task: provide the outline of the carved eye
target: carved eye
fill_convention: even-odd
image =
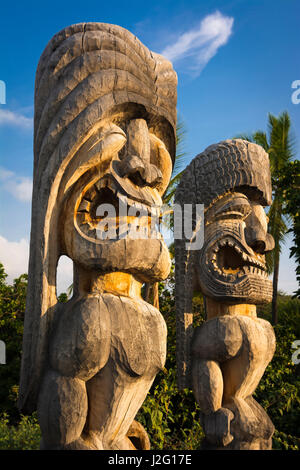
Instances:
[[[241,198],[237,198],[229,201],[219,208],[216,212],[214,217],[217,219],[244,219],[249,216],[252,210],[250,205],[247,199]]]

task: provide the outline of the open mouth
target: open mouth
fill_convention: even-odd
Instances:
[[[118,240],[124,238],[162,238],[159,229],[159,206],[153,206],[136,200],[130,197],[110,178],[103,178],[91,186],[84,194],[80,202],[76,212],[76,221],[79,228],[89,239],[96,240]]]
[[[242,277],[245,275],[253,274],[261,276],[264,278],[268,277],[264,260],[264,256],[256,253],[252,256],[245,253],[241,246],[240,246],[231,239],[225,238],[216,243],[213,250],[212,262],[213,268],[218,274],[227,277]]]

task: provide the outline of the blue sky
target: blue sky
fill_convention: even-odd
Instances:
[[[186,163],[212,143],[244,133],[250,133],[258,129],[266,130],[268,112],[277,115],[284,110],[289,111],[292,121],[298,159],[300,152],[300,106],[292,103],[292,82],[300,78],[299,35],[300,4],[298,0],[241,0],[153,1],[149,2],[133,1],[96,2],[92,0],[84,2],[54,0],[50,2],[6,2],[1,4],[0,79],[6,83],[6,104],[0,104],[0,255],[10,276],[14,277],[27,270],[28,245],[30,230],[31,191],[33,152],[33,130],[32,125],[34,84],[35,72],[39,58],[44,48],[53,35],[65,26],[78,22],[95,21],[118,24],[128,29],[153,51],[162,52],[171,59],[178,75],[178,114],[186,129],[184,148],[187,154]],[[296,289],[295,264],[288,256],[289,239],[282,255],[279,287],[288,293]],[[68,268],[62,273],[68,283]]]

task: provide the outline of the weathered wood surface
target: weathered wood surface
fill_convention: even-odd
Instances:
[[[149,230],[154,205],[161,207],[161,198],[169,181],[175,154],[176,98],[177,77],[170,63],[161,56],[150,51],[132,34],[119,26],[97,23],[81,23],[64,29],[53,37],[42,54],[36,74],[35,93],[34,162],[33,200],[28,291],[25,318],[19,404],[21,411],[31,412],[37,408],[42,432],[42,449],[118,449],[149,448],[146,432],[134,419],[157,373],[164,365],[166,350],[166,326],[158,310],[143,301],[140,294],[142,282],[155,282],[167,277],[170,267],[169,252],[161,236],[136,239],[124,230],[124,222],[141,225],[138,230]],[[56,270],[60,255],[68,255],[74,262],[73,298],[65,304],[58,304],[56,293]],[[114,222],[117,235],[108,238],[99,209],[105,204],[109,204],[116,211],[109,222]],[[138,219],[137,211],[145,211],[145,216]],[[126,213],[120,212],[125,205]]]
[[[273,329],[269,323],[256,317],[256,304],[271,301],[272,285],[266,273],[265,253],[273,249],[275,243],[267,230],[267,220],[263,207],[271,203],[271,187],[268,155],[257,145],[239,139],[225,141],[209,147],[195,158],[185,171],[176,192],[175,200],[177,204],[205,204],[204,245],[198,250],[187,249],[187,239],[175,240],[176,282],[177,349],[178,388],[191,387],[201,410],[201,419],[206,438],[203,447],[217,449],[270,449],[272,444],[273,425],[265,412],[252,396],[275,350],[275,337]],[[200,289],[205,296],[206,322],[200,327],[193,330],[192,298],[194,289]]]

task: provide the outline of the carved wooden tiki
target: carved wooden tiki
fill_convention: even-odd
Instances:
[[[41,449],[148,449],[149,443],[146,431],[134,419],[158,371],[164,366],[166,351],[166,326],[160,312],[141,298],[141,283],[166,279],[170,266],[169,252],[161,236],[135,238],[127,235],[123,221],[133,224],[141,211],[146,215],[137,220],[148,230],[153,208],[162,205],[161,197],[169,182],[175,150],[176,102],[177,77],[170,63],[161,56],[151,52],[131,33],[118,26],[99,23],[71,25],[55,35],[42,54],[37,70],[35,90],[34,179],[28,294],[25,319],[19,405],[21,410],[29,412],[37,409],[42,433]],[[56,269],[60,255],[68,255],[74,262],[73,297],[66,303],[58,303],[56,293]],[[109,237],[104,236],[107,227],[100,223],[107,215],[103,208],[115,208],[114,222],[115,234]]]
[[[179,388],[192,387],[201,411],[201,420],[205,434],[204,447],[216,449],[270,449],[274,430],[273,425],[263,408],[251,397],[275,351],[275,337],[271,324],[256,316],[256,304],[271,301],[272,285],[266,274],[265,253],[273,248],[274,243],[271,235],[267,233],[267,219],[263,207],[271,204],[271,186],[268,154],[258,145],[237,139],[224,141],[209,147],[195,158],[186,169],[176,192],[176,203],[184,208],[184,204],[204,204],[204,241],[201,249],[191,250],[187,239],[175,240],[176,275],[177,351],[178,379]],[[192,298],[194,289],[200,289],[205,297],[206,322],[193,330]],[[197,227],[196,220],[192,223]]]

